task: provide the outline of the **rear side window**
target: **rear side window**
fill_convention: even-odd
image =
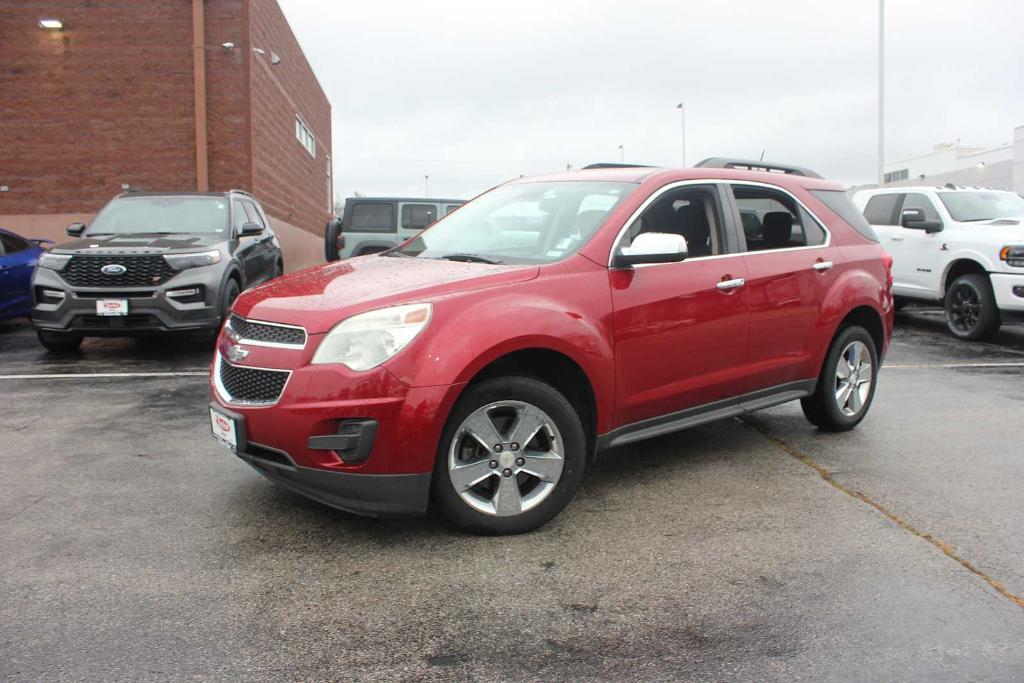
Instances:
[[[790,196],[783,192],[758,186],[734,185],[732,189],[742,222],[747,251],[760,251],[822,245],[827,237],[825,231],[812,216]]]
[[[876,225],[897,225],[896,215],[896,211],[901,199],[902,194],[880,194],[872,197],[867,204],[863,214],[869,224]]]
[[[865,238],[875,242],[880,241],[865,215],[860,212],[845,192],[828,190],[811,190],[811,193]],[[871,200],[883,197],[898,197],[898,195],[878,195]]]
[[[361,202],[353,205],[351,219],[348,224],[343,227],[344,231],[359,232],[395,232],[395,205],[388,203],[377,203]]]
[[[402,206],[401,219],[401,227],[405,229],[423,229],[435,222],[437,218],[437,210],[436,206],[428,204],[406,204]]]

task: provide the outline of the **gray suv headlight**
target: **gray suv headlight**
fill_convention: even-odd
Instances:
[[[56,271],[61,271],[65,267],[72,257],[72,255],[62,254],[45,253],[39,258],[38,265],[40,267]]]
[[[163,256],[172,269],[177,270],[183,270],[198,267],[212,265],[221,261],[221,253],[217,250],[193,253],[173,254],[167,254]]]

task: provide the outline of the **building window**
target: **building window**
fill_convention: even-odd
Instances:
[[[895,182],[908,179],[909,175],[909,169],[901,169],[896,171],[890,172],[884,174],[884,182],[886,183]]]
[[[296,115],[296,126],[295,130],[297,139],[304,146],[311,156],[316,157],[316,143],[315,138],[306,124]]]

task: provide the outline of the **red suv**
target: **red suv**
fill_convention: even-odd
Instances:
[[[806,418],[823,429],[846,431],[862,421],[870,406],[892,327],[891,261],[841,186],[800,168],[712,158],[689,170],[607,166],[507,182],[472,201],[397,248],[297,272],[241,294],[219,338],[212,370],[212,431],[258,472],[289,489],[342,510],[373,516],[421,514],[431,500],[453,523],[479,533],[522,533],[550,521],[571,500],[594,454],[613,448],[625,456],[630,443],[800,398]]]

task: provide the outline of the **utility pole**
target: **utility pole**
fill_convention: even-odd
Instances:
[[[427,198],[430,196],[429,193],[429,175],[425,175],[424,177],[425,181],[425,188],[424,197]]]
[[[676,107],[681,113],[681,154],[682,166],[686,167],[686,137],[685,114],[685,106],[684,102],[680,102]]]
[[[619,144],[618,148],[620,152],[620,163],[624,163],[624,144]]]
[[[878,74],[878,126],[877,181],[880,188],[884,183],[884,142],[885,138],[884,121],[884,51],[885,47],[884,32],[884,0],[879,0]]]

